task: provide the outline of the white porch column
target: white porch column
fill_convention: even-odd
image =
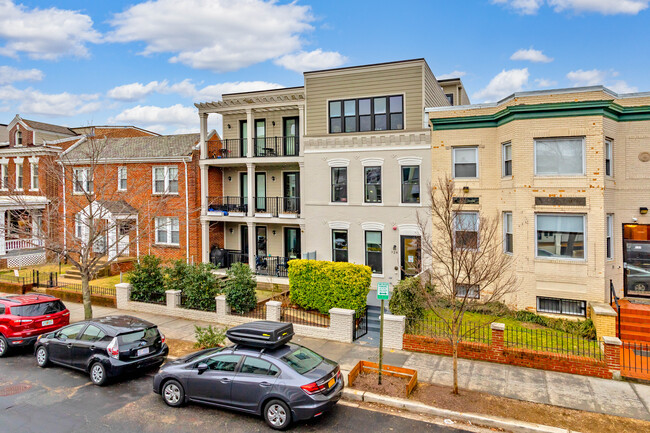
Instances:
[[[4,210],[0,210],[0,256],[4,256],[6,253],[6,244],[5,233],[6,235],[5,215],[6,211]]]
[[[247,119],[247,157],[251,158],[254,157],[253,146],[253,142],[254,142],[253,138],[254,128],[253,114],[252,109],[246,109]]]
[[[304,109],[304,105],[300,105],[298,108],[299,112],[299,128],[298,126],[299,132],[299,155],[303,157],[304,151],[304,146],[303,141],[305,133],[305,128]]]
[[[202,263],[208,263],[209,261],[210,244],[209,243],[209,221],[201,221],[201,236],[202,242],[201,246],[202,254]]]
[[[207,215],[207,205],[208,207],[207,197],[209,193],[208,176],[208,171],[209,167],[201,164],[200,169],[200,191],[199,191],[201,203],[201,215]]]
[[[300,208],[299,209],[301,218],[305,218],[305,196],[304,192],[306,188],[305,186],[306,182],[305,181],[307,177],[304,168],[304,160],[299,163],[299,189],[298,193],[299,199],[299,204]]]
[[[301,256],[297,258],[302,259],[302,254],[306,253],[306,241],[305,224],[301,224],[299,227],[300,231],[300,246]]]
[[[256,269],[256,240],[255,227],[255,223],[249,222],[247,223],[248,231],[248,249],[249,265],[254,273]]]
[[[247,163],[247,182],[248,184],[247,188],[248,192],[247,203],[248,207],[248,211],[247,215],[252,217],[255,213],[255,193],[256,195],[255,186],[255,163]]]
[[[117,224],[117,220],[113,219],[108,219],[109,228],[107,231],[107,240],[108,252],[107,250],[109,260],[117,256],[118,247],[117,242],[118,244],[117,231],[118,229]]]
[[[208,113],[199,113],[200,123],[200,159],[207,159],[207,141],[206,143],[207,135],[207,123]]]

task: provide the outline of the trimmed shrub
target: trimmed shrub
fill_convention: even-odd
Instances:
[[[416,277],[411,277],[400,281],[394,288],[393,294],[389,302],[389,308],[392,314],[405,316],[410,320],[422,319],[426,311],[426,301],[422,291],[420,279]]]
[[[160,265],[162,260],[156,256],[146,255],[140,259],[140,262],[136,262],[133,270],[129,276],[129,281],[132,287],[131,295],[131,299],[135,301],[148,302],[165,302],[165,284],[163,272]]]
[[[226,301],[234,311],[240,314],[250,311],[256,307],[257,303],[256,289],[257,285],[252,271],[248,265],[243,263],[235,263],[227,271],[227,279],[225,285]]]
[[[370,287],[372,275],[370,267],[346,262],[337,262],[297,259],[289,261],[290,298],[293,302],[305,309],[312,309],[327,314],[331,308],[342,308],[360,311],[366,307],[366,300]]]
[[[196,340],[195,347],[203,349],[207,348],[211,348],[223,346],[225,341],[226,335],[226,327],[221,328],[215,327],[213,328],[211,324],[206,327],[202,327],[195,325],[195,336]]]
[[[212,264],[204,263],[189,265],[183,260],[178,260],[172,264],[174,265],[166,270],[167,282],[167,290],[181,290],[184,298],[183,306],[189,308],[207,311],[215,311],[216,307],[215,298],[218,294],[223,293],[223,288],[220,280],[212,272],[215,268]]]

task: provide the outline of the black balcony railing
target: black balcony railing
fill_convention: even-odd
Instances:
[[[269,213],[276,218],[280,214],[291,214],[300,215],[300,197],[254,197],[255,207],[255,213]]]
[[[247,139],[221,139],[222,147],[211,152],[211,154],[207,156],[214,159],[219,158],[238,158],[246,156],[247,143]]]
[[[255,137],[253,145],[254,149],[254,156],[259,157],[271,157],[294,156],[299,156],[299,138],[295,136],[288,136],[286,137]]]
[[[248,207],[245,197],[235,196],[208,196],[208,211],[235,212],[240,212],[247,213]]]
[[[270,256],[256,256],[256,274],[261,275],[284,277],[288,277],[288,259],[284,257]]]

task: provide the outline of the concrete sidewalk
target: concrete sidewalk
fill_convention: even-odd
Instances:
[[[650,386],[628,382],[602,379],[464,359],[459,359],[459,384],[461,388],[489,393],[498,396],[568,408],[650,421]],[[450,386],[452,381],[451,358],[442,356],[391,350],[385,350],[383,363],[417,369],[419,381]],[[294,336],[294,341],[338,362],[344,371],[348,371],[360,360],[377,361],[377,348],[354,344]],[[167,338],[194,341],[194,325],[206,326],[208,323],[150,314],[121,311],[114,308],[93,307],[93,316],[98,317],[113,314],[130,314],[155,323]],[[65,302],[71,313],[71,321],[83,320],[83,308],[81,304]]]

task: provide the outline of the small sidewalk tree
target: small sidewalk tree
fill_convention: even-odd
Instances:
[[[430,264],[419,278],[422,297],[427,307],[441,323],[443,333],[451,343],[453,360],[453,393],[458,395],[458,347],[461,340],[476,334],[481,327],[488,326],[493,320],[488,313],[483,320],[468,322],[464,320],[468,308],[480,305],[485,312],[500,305],[504,298],[516,289],[516,280],[512,271],[513,261],[511,255],[504,252],[498,215],[488,216],[466,206],[466,199],[451,179],[442,176],[435,185],[429,187],[430,204],[422,214],[418,213],[418,223],[422,236],[422,253]]]

